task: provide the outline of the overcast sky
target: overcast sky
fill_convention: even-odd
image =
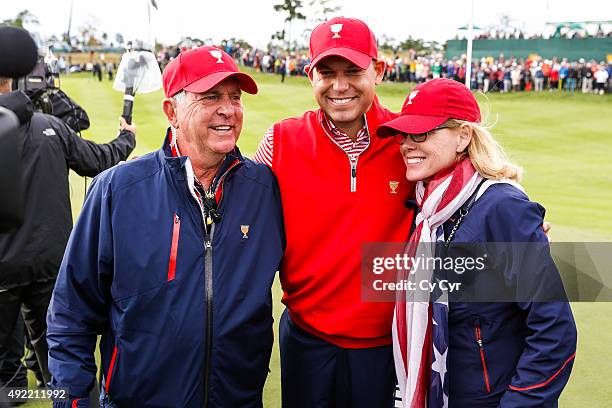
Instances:
[[[151,9],[151,38],[166,43],[176,42],[182,37],[189,36],[218,41],[224,38],[235,37],[243,38],[255,45],[264,46],[274,32],[285,28],[282,16],[273,10],[273,5],[281,0],[157,0],[159,10]],[[457,28],[469,22],[471,0],[362,0],[358,1],[336,0],[336,4],[342,6],[340,15],[362,19],[371,27],[379,39],[384,35],[401,40],[409,36],[442,42],[457,34]],[[531,33],[544,31],[546,21],[612,20],[612,0],[588,0],[583,3],[572,0],[474,0],[474,24],[484,26],[498,22],[502,14],[509,14],[516,25]],[[81,26],[89,22],[113,39],[118,31],[123,33],[126,40],[138,38],[146,41],[149,35],[147,11],[147,0],[74,0],[72,33],[76,33]],[[27,9],[38,17],[40,24],[37,29],[42,35],[61,34],[67,30],[71,0],[4,0],[0,12],[0,21],[14,17],[20,10]],[[308,25],[301,22],[293,26],[293,37],[299,37]]]

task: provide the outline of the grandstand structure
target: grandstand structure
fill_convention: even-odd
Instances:
[[[582,58],[586,60],[607,61],[612,60],[612,36],[585,36],[581,30],[587,25],[598,24],[601,30],[601,25],[610,26],[612,21],[584,21],[582,22],[565,22],[547,23],[547,25],[555,27],[555,33],[549,38],[535,38],[521,39],[517,38],[485,39],[473,39],[472,59],[479,59],[486,57],[498,57],[501,53],[506,57],[526,58],[535,54],[547,59],[558,58],[566,58],[570,60],[578,60]],[[460,57],[466,53],[468,39],[454,39],[446,41],[445,48],[445,57],[449,59]]]

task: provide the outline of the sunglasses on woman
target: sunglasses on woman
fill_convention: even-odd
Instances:
[[[449,126],[441,125],[429,131],[424,133],[416,134],[400,133],[394,136],[394,140],[397,144],[401,145],[405,143],[408,137],[415,143],[421,143],[425,141],[429,135],[431,133],[437,130],[445,129],[450,127]]]

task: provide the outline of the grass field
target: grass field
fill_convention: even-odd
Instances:
[[[493,131],[513,159],[525,168],[524,186],[532,199],[547,207],[546,219],[553,224],[552,238],[556,241],[612,241],[612,159],[612,96],[551,94],[543,93],[478,96],[482,111],[488,114],[488,121],[497,123]],[[612,406],[612,389],[609,385],[612,374],[612,361],[609,357],[612,346],[612,303],[574,303],[573,308],[579,331],[578,352],[571,380],[560,400],[560,407],[599,407]],[[283,85],[277,76],[254,74],[261,90],[257,96],[244,95],[245,121],[239,144],[244,155],[252,155],[266,129],[277,120],[298,114],[315,105],[308,82],[303,78],[288,78]],[[100,83],[88,75],[81,74],[62,79],[62,88],[87,110],[91,119],[91,128],[83,136],[99,142],[108,141],[116,134],[123,96],[112,89],[108,81]],[[162,92],[136,97],[134,120],[138,127],[137,146],[134,154],[139,155],[159,148],[167,125],[161,110]],[[266,407],[280,407],[280,373],[277,344],[275,349],[264,397]],[[383,105],[398,111],[410,87],[405,84],[384,84],[377,89]],[[71,178],[73,213],[76,219],[83,199],[84,180],[73,174]],[[283,307],[280,301],[280,285],[276,281],[274,289],[276,299],[275,314],[277,323]],[[26,407],[47,407],[50,403],[29,403]]]

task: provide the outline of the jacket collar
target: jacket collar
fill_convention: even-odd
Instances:
[[[30,121],[34,111],[32,103],[30,99],[21,91],[15,91],[6,94],[0,95],[0,106],[4,107],[12,111],[18,118],[21,126],[22,125]]]

